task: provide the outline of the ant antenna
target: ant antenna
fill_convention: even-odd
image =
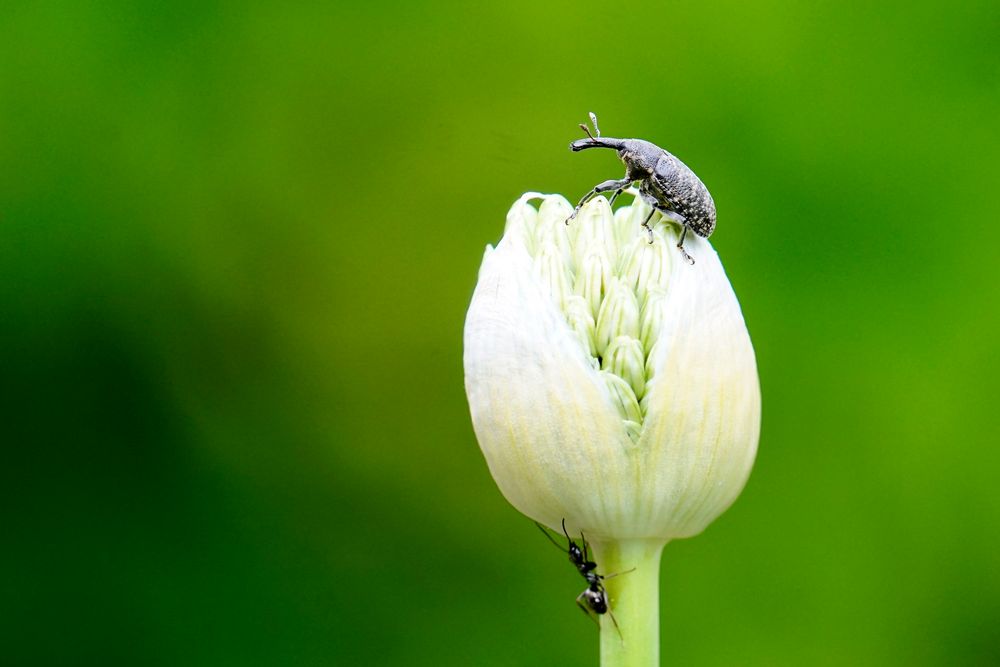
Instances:
[[[557,547],[559,550],[564,552],[566,549],[562,546],[558,544],[555,540],[541,524],[537,522],[534,523],[539,529],[553,545]]]
[[[572,541],[572,540],[568,534],[565,524],[565,519],[562,519],[562,528],[565,535],[568,541]]]

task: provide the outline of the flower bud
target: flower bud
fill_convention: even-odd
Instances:
[[[653,244],[641,226],[650,208],[639,200],[613,213],[603,197],[594,198],[567,226],[563,224],[572,209],[563,197],[530,193],[518,200],[508,214],[504,237],[494,250],[488,247],[466,320],[464,360],[467,392],[474,429],[493,476],[505,497],[523,513],[547,525],[585,527],[593,540],[648,539],[666,540],[697,534],[732,503],[743,488],[752,467],[759,435],[760,395],[754,354],[738,303],[717,256],[708,241],[688,233],[684,246],[698,262],[688,265],[677,248],[679,228],[654,216]],[[528,202],[543,200],[537,212]]]

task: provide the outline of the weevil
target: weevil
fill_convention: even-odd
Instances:
[[[588,137],[570,143],[571,150],[577,152],[591,148],[609,148],[615,150],[626,167],[625,178],[601,182],[585,195],[566,221],[567,225],[591,198],[603,192],[614,191],[610,204],[627,188],[638,181],[640,197],[652,208],[642,225],[649,233],[649,243],[653,243],[653,234],[649,223],[654,213],[658,212],[683,226],[677,246],[690,264],[694,264],[694,260],[682,247],[688,228],[699,236],[708,238],[716,227],[716,207],[708,189],[692,170],[671,153],[648,141],[637,139],[623,139],[602,137],[598,127],[596,115],[591,112],[589,116],[594,128],[594,135],[585,124],[579,124]]]

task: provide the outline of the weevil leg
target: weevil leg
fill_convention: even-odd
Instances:
[[[620,181],[625,184],[618,188],[614,193],[609,201],[609,206],[613,206],[613,205],[617,198],[631,186],[633,181],[629,180],[629,176],[627,175]]]
[[[645,228],[648,233],[649,239],[648,243],[651,244],[653,243],[653,232],[651,228],[648,224],[652,217],[656,213],[656,209],[651,209],[649,214],[641,226]]]
[[[623,190],[631,185],[632,181],[627,177],[620,179],[610,179],[594,187],[591,196],[604,192],[615,190]]]
[[[596,195],[596,188],[589,192],[582,198],[569,217],[565,220],[565,224],[569,225],[570,221],[574,219],[583,206],[592,198]]]
[[[682,232],[677,247],[681,252],[685,260],[692,265],[695,263],[694,258],[683,249],[683,244],[686,233],[689,228],[689,225],[686,217],[676,211],[666,208],[657,209],[666,217],[676,222],[682,226]]]
[[[663,216],[683,226],[687,225],[687,218],[678,212],[666,207],[657,207]]]
[[[627,177],[622,179],[614,179],[603,182],[596,186],[582,198],[572,213],[565,221],[567,225],[573,220],[585,204],[596,195],[605,192],[613,190],[623,190],[631,185],[631,181]]]
[[[695,261],[693,257],[683,248],[683,244],[686,233],[689,227],[685,224],[682,231],[677,247],[681,252],[685,259],[690,265],[694,265]]]

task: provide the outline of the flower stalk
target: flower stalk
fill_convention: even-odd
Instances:
[[[607,614],[602,618],[600,636],[600,667],[659,667],[659,579],[660,561],[664,543],[658,540],[623,540],[592,543],[595,559],[608,574],[617,575],[604,581],[618,629]]]

